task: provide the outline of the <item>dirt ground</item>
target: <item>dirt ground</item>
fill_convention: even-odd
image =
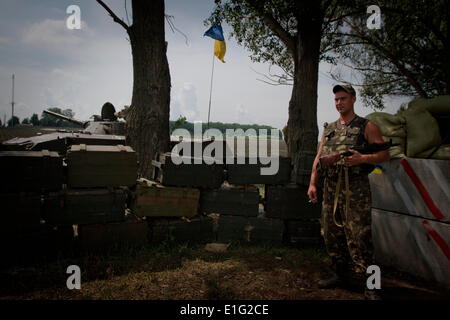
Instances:
[[[306,300],[364,300],[363,289],[356,287],[351,288],[319,289],[316,282],[327,273],[327,257],[323,248],[268,247],[264,246],[253,247],[234,245],[230,246],[226,252],[221,253],[207,252],[204,246],[170,245],[164,244],[156,247],[136,248],[124,248],[101,253],[77,254],[42,262],[4,267],[0,272],[0,300],[40,299],[91,300],[113,300],[117,299],[132,300]],[[384,300],[423,300],[450,299],[450,291],[438,286],[381,266],[382,276],[382,286],[381,295]],[[81,290],[68,290],[66,286],[67,275],[66,268],[73,263],[81,267]]]

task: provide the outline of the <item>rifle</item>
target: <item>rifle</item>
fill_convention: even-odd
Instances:
[[[379,143],[364,143],[361,145],[350,148],[362,154],[372,154],[381,151],[387,150],[391,147],[400,145],[397,143],[393,143],[391,138],[389,142]],[[319,159],[320,165],[322,168],[329,167],[335,164],[344,157],[353,155],[353,152],[349,151],[345,151],[345,152],[333,154],[326,156],[324,156]]]

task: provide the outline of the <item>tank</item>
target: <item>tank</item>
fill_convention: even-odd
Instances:
[[[101,116],[97,115],[92,115],[93,121],[82,121],[78,120],[47,110],[42,111],[45,113],[70,122],[79,125],[83,127],[82,133],[113,135],[125,135],[125,122],[118,120],[114,106],[108,102],[103,105],[101,112]]]
[[[65,116],[48,110],[44,110],[45,113],[81,126],[82,130],[53,130],[48,133],[25,138],[21,138],[17,137],[3,142],[0,146],[1,151],[15,150],[32,151],[48,150],[57,152],[64,155],[69,147],[74,144],[99,145],[125,145],[125,121],[119,121],[114,106],[108,102],[102,106],[101,115],[92,115],[93,121],[82,121]]]

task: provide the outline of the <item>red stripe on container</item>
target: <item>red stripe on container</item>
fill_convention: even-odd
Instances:
[[[445,241],[439,234],[437,231],[432,228],[428,221],[424,220],[422,223],[424,227],[427,232],[437,244],[441,250],[450,262],[450,248]]]
[[[444,216],[437,206],[435,204],[431,197],[418,177],[407,160],[403,159],[400,163],[403,167],[405,171],[410,178],[413,183],[416,187],[425,203],[433,215],[438,219],[442,219],[445,217]]]

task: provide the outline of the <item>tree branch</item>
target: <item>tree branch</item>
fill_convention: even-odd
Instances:
[[[388,75],[391,75],[402,76],[402,74],[398,72],[392,72],[376,69],[368,68],[364,68],[352,66],[344,63],[342,63],[342,65],[348,68],[358,71],[363,71],[376,72]]]
[[[271,74],[269,68],[269,76],[259,72],[254,69],[250,67],[251,70],[269,80],[270,82],[260,79],[256,79],[256,80],[272,85],[292,85],[293,79],[293,78],[287,75],[283,75]]]
[[[102,0],[96,0],[109,14],[113,19],[113,21],[119,24],[128,32],[129,30],[129,26],[114,13]]]
[[[356,35],[352,35],[363,40],[367,41],[367,43],[375,48],[382,54],[386,57],[386,59],[392,63],[406,79],[408,83],[412,86],[421,97],[427,98],[428,94],[424,90],[417,80],[413,73],[406,68],[404,64],[401,63],[401,59],[392,55],[389,51],[384,48],[382,44],[375,42],[373,39],[362,32],[361,29],[346,19],[342,19],[350,26],[352,30],[356,32]]]
[[[257,11],[262,18],[267,27],[274,32],[293,55],[295,58],[296,54],[296,44],[293,37],[288,33],[272,15],[265,12],[261,6],[257,4],[257,1],[253,0],[246,0],[247,3]]]
[[[335,76],[334,74],[330,74],[332,78],[336,81],[346,83],[352,85],[350,86],[363,87],[378,86],[401,81],[403,80],[400,78],[384,81],[380,82],[376,82],[367,84],[366,83],[362,84],[354,83],[347,81],[345,81],[339,77]]]

